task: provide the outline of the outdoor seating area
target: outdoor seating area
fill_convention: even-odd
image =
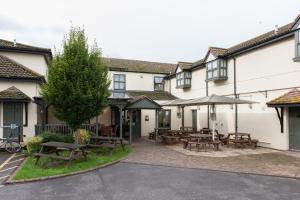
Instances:
[[[256,139],[252,139],[250,133],[228,133],[227,135],[219,134],[218,130],[213,130],[208,128],[204,128],[199,131],[195,131],[189,127],[181,127],[180,130],[172,130],[164,128],[156,128],[154,134],[153,132],[149,133],[149,139],[155,139],[155,137],[150,137],[150,133],[151,134],[157,135],[158,139],[162,144],[169,145],[173,145],[182,143],[182,148],[190,151],[195,150],[198,152],[201,151],[205,151],[205,152],[209,150],[220,151],[220,146],[233,148],[238,149],[250,148],[255,149],[257,148],[258,140]]]

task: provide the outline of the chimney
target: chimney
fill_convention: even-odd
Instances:
[[[274,33],[275,35],[278,34],[278,25],[275,25]]]
[[[16,43],[16,39],[14,39],[13,46],[14,47],[16,47],[17,41]]]

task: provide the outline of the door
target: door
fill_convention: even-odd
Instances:
[[[194,131],[197,131],[197,110],[192,110],[192,126]]]
[[[296,107],[294,108],[290,108],[289,111],[289,148],[292,149],[296,150],[300,150],[300,107]]]
[[[132,138],[133,140],[137,139],[141,137],[141,110],[133,110],[132,113]]]
[[[5,102],[3,104],[3,125],[6,126],[11,126],[11,124],[15,124],[18,126],[20,126],[20,129],[18,128],[14,129],[8,128],[3,128],[3,137],[6,138],[10,136],[12,134],[13,138],[14,137],[18,136],[19,132],[19,130],[22,137],[23,116],[23,103],[19,103]]]

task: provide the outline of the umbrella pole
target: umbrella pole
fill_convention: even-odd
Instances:
[[[216,115],[215,110],[215,106],[213,103],[212,108],[212,110],[214,114],[213,113],[212,120],[212,124],[213,122],[212,126],[213,130],[211,131],[213,131],[212,135],[213,139],[214,142],[215,140],[215,123]]]

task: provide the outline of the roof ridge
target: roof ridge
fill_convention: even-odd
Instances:
[[[14,60],[9,58],[6,56],[0,54],[0,58],[1,57],[7,60],[8,60],[8,61],[13,63],[27,71],[35,75],[35,76],[42,77],[40,78],[44,77],[44,76],[32,70],[25,66],[20,63],[18,63],[18,62]]]
[[[0,38],[0,41],[5,42],[11,44],[9,45],[12,45],[7,47],[17,48],[34,48],[40,50],[45,50],[50,51],[48,50],[52,51],[51,50],[50,48],[46,48],[35,46],[30,45],[22,43],[16,42],[16,46],[12,46],[14,45],[14,42],[9,40],[3,39]],[[5,45],[0,45],[1,46],[6,47]],[[21,46],[18,46],[19,45]]]
[[[111,59],[122,60],[126,61],[124,60],[131,61],[144,62],[151,63],[166,64],[172,65],[176,65],[176,63],[171,63],[163,62],[149,61],[144,60],[132,59],[117,58],[111,57],[101,57],[104,59]]]

